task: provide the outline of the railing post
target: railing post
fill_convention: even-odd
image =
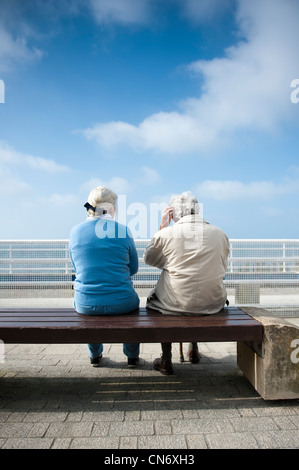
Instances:
[[[12,246],[10,242],[9,245],[9,274],[12,274],[13,273],[12,264]]]
[[[285,274],[286,270],[286,254],[285,241],[283,241],[283,271]]]

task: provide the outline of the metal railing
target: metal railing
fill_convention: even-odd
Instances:
[[[281,315],[292,316],[299,316],[299,240],[281,239],[277,240],[263,239],[231,239],[225,282],[230,303],[234,305],[259,305]],[[24,299],[43,298],[45,303],[50,300],[48,296],[60,298],[71,298],[73,294],[72,287],[75,275],[68,253],[68,240],[1,240],[0,245],[0,306],[11,305],[13,301],[21,303]],[[136,239],[135,242],[139,257],[139,271],[133,278],[134,285],[141,298],[145,298],[156,283],[160,274],[160,270],[146,265],[143,260],[143,252],[149,241]]]

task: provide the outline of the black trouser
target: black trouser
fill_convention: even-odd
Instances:
[[[172,343],[161,343],[162,349],[162,359],[165,360],[171,360],[172,356],[171,349],[172,351]],[[189,349],[196,350],[198,350],[197,342],[191,342],[193,343],[189,343]]]

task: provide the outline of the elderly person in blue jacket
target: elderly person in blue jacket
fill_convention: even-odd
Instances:
[[[139,298],[133,287],[131,278],[138,270],[138,257],[134,241],[127,227],[118,223],[114,219],[117,199],[117,195],[110,189],[102,186],[98,186],[90,192],[87,203],[85,204],[88,214],[87,220],[71,229],[69,244],[69,254],[76,273],[74,305],[77,312],[81,314],[94,315],[117,315],[129,313],[139,307]],[[139,359],[139,343],[125,343],[123,347],[123,352],[128,357],[128,367],[136,367]],[[90,361],[93,366],[98,366],[102,357],[103,349],[103,344],[88,344]]]

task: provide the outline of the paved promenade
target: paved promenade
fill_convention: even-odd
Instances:
[[[108,449],[202,449],[241,448],[250,449],[299,448],[299,400],[264,402],[236,366],[236,343],[201,343],[199,348],[202,355],[201,364],[179,363],[178,344],[174,345],[173,361],[176,375],[165,377],[152,369],[152,360],[160,355],[160,344],[141,345],[141,363],[139,369],[129,370],[122,352],[122,345],[105,345],[103,362],[100,368],[90,367],[86,345],[6,345],[4,363],[0,363],[0,449],[32,448],[73,449],[87,448]]]

